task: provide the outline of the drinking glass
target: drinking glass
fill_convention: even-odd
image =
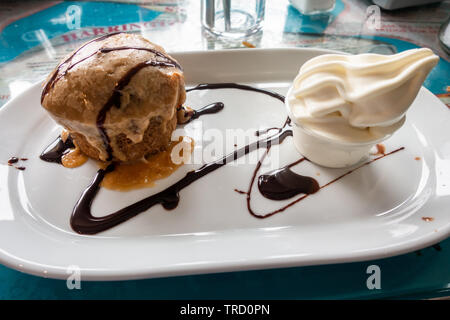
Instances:
[[[240,39],[245,38],[259,32],[262,28],[265,10],[265,0],[202,0],[201,5],[201,18],[204,29],[215,36],[223,38]]]

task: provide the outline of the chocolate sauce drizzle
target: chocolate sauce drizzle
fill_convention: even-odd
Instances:
[[[47,162],[52,162],[61,164],[63,155],[70,151],[70,149],[76,148],[70,135],[69,135],[65,141],[62,140],[61,136],[54,140],[40,155],[40,159]]]
[[[401,147],[389,152],[384,154],[378,157],[372,159],[360,165],[353,169],[348,171],[340,176],[330,181],[324,185],[320,187],[322,189],[332,184],[346,176],[363,167],[368,165],[385,157],[393,154],[403,150],[405,149],[405,147]]]
[[[109,165],[106,169],[99,169],[92,182],[83,193],[73,209],[71,219],[71,227],[77,232],[83,234],[94,234],[101,232],[117,225],[133,217],[157,204],[161,204],[166,209],[173,209],[178,205],[179,199],[179,192],[187,186],[211,172],[261,147],[268,148],[273,144],[281,143],[286,137],[292,135],[292,131],[288,127],[289,121],[286,121],[284,126],[280,129],[278,133],[269,137],[245,146],[227,155],[216,161],[204,165],[199,169],[188,172],[184,178],[160,192],[119,210],[106,216],[100,217],[94,217],[91,212],[91,205],[100,187],[100,184],[106,174],[114,169],[114,164]],[[222,84],[203,84],[193,88],[186,90],[187,92],[195,90],[212,89],[233,88],[259,92],[276,98],[283,102],[285,97],[273,92],[249,86],[230,83],[224,83]],[[200,115],[212,112],[204,112],[199,114]],[[223,108],[218,108],[215,112],[219,111]]]
[[[187,186],[211,172],[244,155],[261,147],[269,147],[273,144],[281,143],[286,137],[292,135],[291,129],[285,129],[270,138],[255,142],[233,152],[214,162],[209,163],[196,170],[188,172],[181,180],[162,191],[104,217],[96,217],[92,216],[90,208],[93,201],[99,189],[99,185],[106,174],[114,169],[114,165],[110,165],[104,170],[100,169],[87,189],[85,190],[76,204],[71,216],[71,226],[77,232],[83,234],[94,234],[106,230],[119,224],[133,217],[157,204],[161,204],[166,209],[173,209],[178,205],[179,199],[179,192]]]
[[[172,59],[167,55],[157,50],[151,48],[141,47],[125,46],[121,46],[123,47],[102,48],[97,51],[103,53],[108,53],[113,51],[130,50],[136,50],[147,51],[152,53],[161,58],[170,62],[175,67],[179,69],[179,70],[183,70],[181,66],[173,59]]]

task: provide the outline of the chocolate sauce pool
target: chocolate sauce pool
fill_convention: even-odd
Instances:
[[[269,199],[276,200],[283,200],[291,198],[301,193],[304,194],[311,194],[317,192],[320,188],[319,184],[314,178],[297,174],[290,169],[293,166],[305,160],[305,158],[302,158],[297,161],[280,169],[274,170],[259,176],[258,181],[258,187],[262,195]]]

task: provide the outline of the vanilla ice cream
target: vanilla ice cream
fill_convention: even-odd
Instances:
[[[423,48],[410,50],[397,54],[388,56],[375,54],[347,55],[331,54],[322,55],[309,60],[302,66],[289,91],[286,100],[287,111],[294,123],[294,142],[301,153],[316,163],[331,167],[342,167],[354,164],[366,156],[373,145],[386,138],[402,126],[405,120],[405,113],[415,98],[424,80],[439,59],[431,50]]]

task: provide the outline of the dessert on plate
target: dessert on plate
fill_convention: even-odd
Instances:
[[[168,148],[171,135],[177,124],[177,110],[185,100],[184,76],[179,64],[160,47],[139,35],[123,33],[117,33],[101,37],[86,43],[72,53],[60,63],[49,77],[42,93],[41,103],[51,116],[68,131],[76,146],[89,157],[103,161],[127,162],[140,159]]]
[[[405,51],[394,55],[365,54],[353,55],[325,54],[309,60],[302,66],[287,95],[286,106],[290,117],[293,121],[294,142],[299,152],[312,161],[327,167],[343,167],[353,165],[366,157],[373,146],[388,137],[403,125],[406,112],[416,97],[427,75],[440,59],[429,49],[422,48]]]

